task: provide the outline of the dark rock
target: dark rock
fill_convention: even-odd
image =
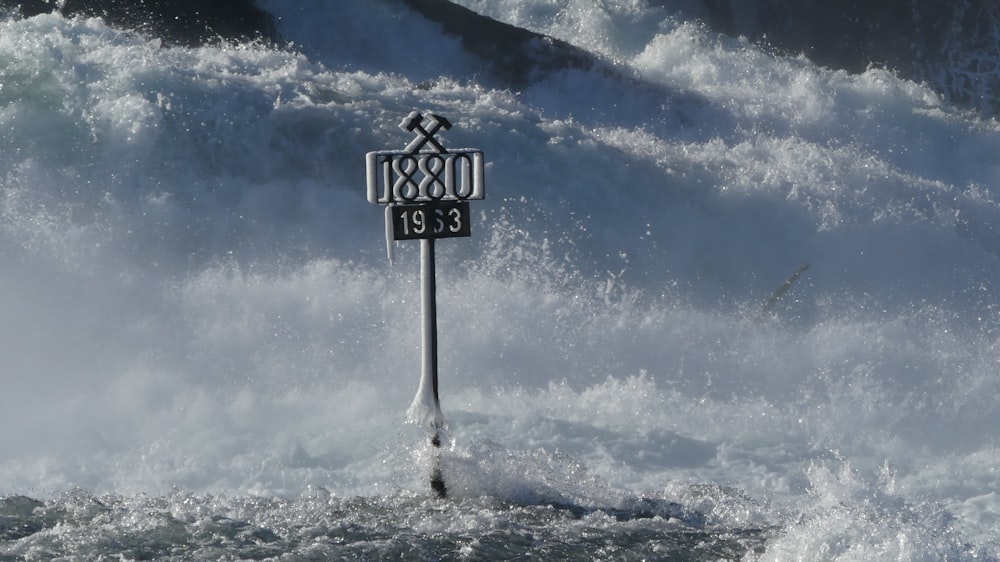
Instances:
[[[948,16],[961,3],[950,0],[833,0],[822,2],[804,2],[800,0],[757,0],[751,3],[740,0],[703,0],[708,15],[707,23],[716,30],[729,35],[742,35],[785,51],[804,54],[819,64],[850,71],[862,71],[872,64],[905,69],[911,67],[914,61],[926,57],[929,51],[938,50],[950,24]]]
[[[60,6],[53,0],[0,0],[0,6],[9,9],[16,8],[26,17],[57,10],[67,17],[77,15],[103,18],[109,25],[135,30],[141,33],[161,38],[166,44],[192,46],[223,41],[239,42],[258,41],[276,43],[280,40],[272,17],[248,0],[67,0]]]
[[[466,49],[483,59],[490,71],[503,83],[516,87],[522,87],[536,81],[551,72],[569,68],[586,69],[592,68],[598,63],[591,54],[564,41],[497,21],[445,0],[401,0],[409,7],[427,19],[441,24],[443,33],[459,38]]]
[[[755,42],[788,54],[803,54],[820,65],[859,73],[870,67],[886,68],[905,78],[928,83],[957,105],[997,114],[1000,110],[1000,16],[994,0],[833,0],[821,2],[797,0],[701,0],[705,22],[714,30],[732,36],[744,36]],[[652,0],[664,6],[669,0]]]

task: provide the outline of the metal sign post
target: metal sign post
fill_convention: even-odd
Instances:
[[[388,258],[393,261],[393,241],[417,239],[421,241],[420,268],[421,273],[422,355],[420,386],[410,408],[410,418],[431,430],[431,443],[436,449],[440,447],[445,424],[440,408],[438,389],[438,371],[435,262],[435,239],[472,236],[468,200],[485,198],[483,152],[476,149],[446,149],[434,136],[442,129],[450,129],[452,125],[444,116],[432,115],[428,119],[414,110],[399,124],[402,130],[415,133],[414,139],[401,151],[374,151],[366,154],[367,194],[370,203],[386,205],[385,227]],[[441,498],[447,493],[440,467],[440,456],[435,454],[430,477],[431,489]]]

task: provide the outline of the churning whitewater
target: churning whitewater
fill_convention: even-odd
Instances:
[[[7,559],[412,559],[999,560],[1000,534],[1000,316],[1000,129],[993,117],[877,66],[852,74],[714,32],[672,2],[635,0],[462,0],[462,6],[504,23],[499,41],[531,38],[549,61],[516,76],[402,1],[349,0],[306,6],[290,0],[265,0],[285,47],[253,42],[181,46],[81,16],[8,14],[0,20],[0,319],[0,557]],[[441,406],[448,429],[439,459],[449,498],[434,499],[428,484],[432,451],[424,428],[405,421],[420,379],[419,243],[397,241],[393,266],[386,259],[382,209],[366,200],[365,153],[401,149],[413,138],[397,126],[412,110],[444,116],[454,125],[438,135],[448,147],[477,147],[485,153],[486,200],[472,202],[471,237],[437,241],[437,293]]]

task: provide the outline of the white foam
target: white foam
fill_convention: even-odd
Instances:
[[[81,486],[93,491],[298,494],[313,484],[343,495],[422,487],[426,476],[413,463],[425,439],[402,421],[419,379],[418,247],[400,243],[392,268],[384,262],[381,209],[365,201],[364,152],[406,146],[396,123],[410,111],[432,109],[456,123],[445,137],[449,146],[477,146],[487,154],[487,200],[474,203],[473,238],[438,244],[442,407],[456,438],[449,456],[471,495],[551,486],[580,503],[654,491],[701,505],[717,522],[787,525],[766,555],[827,553],[846,559],[883,555],[899,558],[959,554],[951,530],[981,545],[995,530],[994,450],[997,278],[996,125],[950,109],[925,88],[874,70],[855,76],[818,68],[803,60],[774,58],[634,3],[574,3],[562,17],[540,3],[496,3],[511,22],[537,18],[539,31],[588,27],[598,49],[634,76],[570,71],[518,93],[484,90],[458,44],[375,3],[357,2],[311,10],[276,1],[268,3],[306,55],[253,48],[167,49],[92,21],[43,17],[2,22],[0,60],[22,64],[2,66],[0,240],[8,264],[0,270],[0,355],[6,360],[0,424],[23,429],[0,436],[3,490],[40,495]],[[805,261],[812,266],[768,315],[759,313],[766,298]],[[931,505],[944,505],[959,521],[951,525],[921,514]],[[351,22],[399,26],[373,45],[369,31]],[[538,469],[530,479],[517,477],[519,462]],[[895,489],[879,478],[888,459]],[[643,30],[636,36],[616,32],[632,22]]]

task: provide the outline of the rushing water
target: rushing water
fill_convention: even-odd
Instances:
[[[3,382],[0,404],[0,557],[112,559],[544,558],[708,560],[996,560],[1000,533],[1000,401],[1000,212],[996,192],[1000,130],[994,120],[953,108],[934,91],[876,68],[854,75],[775,55],[675,16],[662,2],[512,0],[462,3],[505,22],[568,40],[603,61],[592,69],[555,70],[516,90],[504,88],[462,44],[394,2],[355,0],[305,7],[289,0],[266,1],[291,49],[244,45],[174,48],[89,20],[46,15],[0,21],[0,352]],[[381,209],[365,199],[364,152],[404,147],[412,137],[396,126],[412,110],[435,112],[455,123],[442,137],[447,145],[485,151],[487,200],[472,202],[472,237],[437,243],[441,402],[450,429],[439,459],[450,497],[433,499],[426,478],[434,455],[423,429],[404,422],[420,376],[418,245],[400,241],[393,266],[386,261]],[[811,266],[765,311],[769,298],[803,263]]]

